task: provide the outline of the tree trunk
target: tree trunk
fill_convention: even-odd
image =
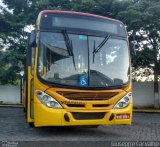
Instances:
[[[159,99],[159,91],[158,78],[158,73],[159,75],[157,68],[156,64],[155,63],[154,76],[154,108],[159,109],[160,108]]]

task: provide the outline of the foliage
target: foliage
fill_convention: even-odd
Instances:
[[[156,75],[159,75],[160,71],[159,51],[160,47],[160,1],[158,0],[23,0],[3,0],[3,3],[7,5],[8,9],[4,8],[1,8],[0,21],[0,51],[5,47],[6,52],[0,52],[0,80],[2,84],[9,83],[15,83],[14,81],[19,78],[18,74],[20,70],[20,65],[26,63],[24,62],[26,51],[26,44],[27,34],[24,29],[27,25],[34,25],[36,21],[37,16],[40,11],[46,9],[58,9],[75,11],[79,11],[97,14],[113,18],[117,18],[123,21],[127,26],[130,36],[129,38],[130,42],[134,41],[134,35],[137,42],[137,56],[134,58],[132,58],[133,62],[133,66],[137,69],[143,67],[152,68],[152,69]]]
[[[130,36],[130,41],[133,41],[134,35],[137,42],[137,47],[138,45],[136,60],[133,60],[136,62],[133,62],[133,66],[137,68],[142,67],[146,67],[151,68],[154,72],[154,81],[158,83],[158,77],[160,73],[160,23],[160,1],[158,0],[134,0],[130,6],[124,11],[119,12],[119,18],[123,20],[128,26],[128,30],[132,32]]]
[[[15,82],[19,76],[18,75],[19,69],[20,71],[19,65],[22,61],[24,64],[25,47],[26,45],[24,35],[24,21],[20,20],[22,19],[22,16],[20,14],[14,15],[6,10],[5,8],[3,11],[4,12],[0,14],[0,65],[0,80],[1,84],[11,83],[12,84],[16,84]]]

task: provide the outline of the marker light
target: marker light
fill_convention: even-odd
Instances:
[[[128,106],[131,98],[131,93],[128,93],[128,94],[123,97],[123,98],[118,101],[114,107],[115,108],[124,108]]]
[[[44,92],[40,91],[41,90],[36,90],[36,94],[40,101],[45,105],[51,108],[62,108],[62,107],[55,99]]]

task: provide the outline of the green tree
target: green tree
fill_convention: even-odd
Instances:
[[[21,21],[21,15],[13,15],[12,13],[5,9],[4,8],[2,12],[0,15],[0,49],[1,47],[0,54],[1,52],[0,64],[1,62],[0,71],[0,82],[3,84],[9,83],[14,84],[16,84],[16,82],[19,76],[18,73],[20,69],[19,66],[19,65],[22,61],[24,63],[25,48],[25,44],[24,31],[23,26],[24,28],[24,23],[25,22]],[[1,49],[5,49],[5,51],[4,51]]]
[[[160,107],[159,100],[158,91],[158,80],[160,73],[160,1],[158,0],[132,0],[132,5],[131,5],[124,11],[119,12],[119,18],[125,22],[128,26],[128,30],[131,34],[129,38],[131,42],[135,39],[137,42],[137,48],[138,46],[136,60],[134,60],[133,65],[133,66],[137,68],[140,67],[147,67],[153,69],[154,73],[154,82],[155,102],[155,107],[158,108]]]

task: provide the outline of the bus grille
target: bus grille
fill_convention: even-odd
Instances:
[[[93,104],[92,107],[109,107],[111,105],[109,104]]]
[[[72,112],[72,114],[74,118],[74,119],[79,120],[87,120],[100,119],[104,118],[105,112],[98,112],[94,113],[96,112],[92,113],[86,113],[76,112]]]
[[[99,100],[97,101],[104,100],[108,100],[118,94],[118,92],[74,92],[70,91],[72,92],[68,91],[57,91],[57,93],[61,95],[70,100],[79,100],[88,101],[92,101]]]

